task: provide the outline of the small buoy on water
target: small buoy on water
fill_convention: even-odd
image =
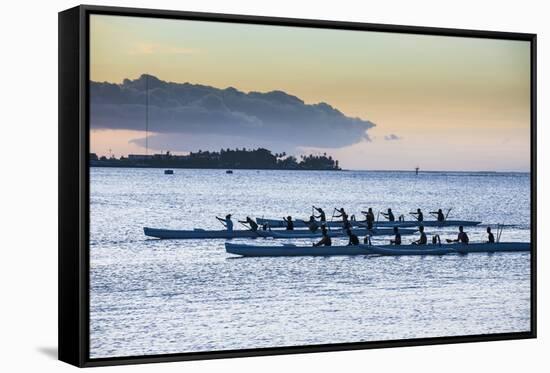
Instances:
[[[233,174],[233,171],[231,170],[226,170],[226,174]]]
[[[173,175],[174,173],[174,171],[169,169],[165,170],[164,169],[164,174],[167,175]]]

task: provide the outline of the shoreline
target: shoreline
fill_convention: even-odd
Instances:
[[[313,169],[299,168],[295,169],[287,168],[256,168],[222,167],[192,167],[170,166],[131,165],[105,165],[89,164],[89,168],[126,168],[131,169],[135,168],[146,169],[174,169],[207,170],[226,170],[269,171],[313,171],[346,172],[355,172],[406,173],[414,174],[415,170],[397,170],[375,169]],[[439,174],[443,173],[454,174],[489,174],[493,175],[504,174],[521,174],[530,175],[531,171],[494,171],[472,170],[463,170],[459,171],[453,170],[426,170],[422,171],[419,171],[419,175],[424,174]]]

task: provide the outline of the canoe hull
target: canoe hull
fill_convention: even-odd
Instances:
[[[531,246],[530,243],[518,242],[504,242],[499,244],[474,243],[466,245],[458,243],[454,244],[432,245],[419,246],[415,245],[405,245],[398,248],[394,246],[371,246],[370,250],[373,254],[394,256],[407,255],[437,255],[454,254],[483,253],[508,252],[515,252],[530,251]]]
[[[260,233],[244,230],[235,230],[231,233],[226,230],[202,230],[198,229],[194,230],[177,230],[159,229],[144,227],[144,233],[146,236],[164,239],[221,239],[244,238],[253,238],[262,237]]]
[[[266,238],[270,237],[276,239],[309,238],[321,238],[321,232],[312,233],[308,230],[301,230],[287,231],[283,230],[261,231],[253,232],[249,230],[234,230],[231,234],[226,230],[203,230],[199,229],[191,230],[178,230],[160,229],[144,227],[144,233],[146,236],[164,239],[222,239],[245,238]],[[388,228],[381,228],[370,231],[371,236],[392,235],[394,230]],[[359,236],[366,236],[369,231],[366,229],[353,229],[354,233]],[[347,234],[341,230],[329,232],[331,237],[341,237]],[[399,231],[403,235],[408,235],[416,233],[416,229],[403,229]]]
[[[430,245],[421,246],[405,245],[401,246],[383,245],[332,246],[328,247],[298,246],[290,245],[266,246],[226,243],[225,246],[227,252],[234,255],[258,257],[301,256],[336,256],[367,255],[371,254],[396,256],[407,255],[432,255],[463,254],[479,252],[493,253],[502,252],[515,252],[530,251],[531,247],[530,243],[518,242],[508,242],[506,243],[491,244],[481,243],[473,243],[468,245],[460,244]]]
[[[367,255],[372,253],[368,249],[368,245],[346,246],[317,247],[309,246],[295,246],[291,245],[281,246],[258,246],[226,243],[226,250],[228,253],[242,256],[263,257],[294,256],[325,256],[348,255]]]

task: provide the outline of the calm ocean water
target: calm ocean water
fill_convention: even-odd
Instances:
[[[224,251],[224,240],[157,240],[144,237],[142,227],[185,229],[200,228],[219,230],[221,226],[214,217],[232,213],[236,218],[255,217],[310,216],[312,204],[323,206],[328,213],[336,206],[356,214],[370,206],[376,211],[391,207],[397,215],[421,208],[425,211],[452,208],[450,218],[482,221],[487,224],[505,223],[502,241],[530,241],[530,181],[527,173],[421,173],[416,177],[413,172],[340,172],[235,170],[231,176],[223,170],[175,170],[175,175],[164,175],[162,169],[91,168],[90,257],[91,261],[90,318],[90,354],[93,358],[365,341],[527,331],[530,327],[530,253],[477,254],[435,257],[363,257],[233,258]],[[485,239],[484,226],[466,229],[472,241]],[[444,238],[456,236],[455,227],[436,230]],[[270,243],[269,239],[241,240],[234,242]]]

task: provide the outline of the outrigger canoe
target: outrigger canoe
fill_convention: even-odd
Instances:
[[[378,221],[373,223],[373,226],[379,228],[391,228],[395,227],[404,228],[411,228],[420,226],[429,227],[438,227],[463,226],[475,226],[481,224],[481,221],[458,220],[448,220],[442,221],[432,220],[428,220],[420,222],[411,220],[412,221],[396,221],[392,222],[388,221]],[[267,225],[272,228],[279,228],[286,227],[285,221],[277,219],[272,219],[256,218],[256,222],[260,225]],[[350,223],[354,226],[359,227],[368,225],[367,224],[366,220],[350,220]],[[329,221],[325,223],[330,227],[342,227],[343,223],[342,221]],[[307,227],[307,222],[303,220],[298,219],[294,221],[295,227]],[[317,224],[322,224],[318,220]]]
[[[404,255],[433,255],[464,254],[478,252],[494,253],[505,252],[515,252],[530,251],[531,247],[530,243],[520,242],[504,242],[502,243],[473,243],[467,244],[455,243],[451,244],[418,246],[412,245],[368,245],[346,246],[320,246],[322,247],[286,245],[270,246],[253,245],[230,243],[224,243],[227,253],[243,256],[256,257],[302,256],[335,256],[368,255],[372,254],[397,256]]]
[[[321,231],[313,233],[306,229],[290,231],[282,230],[269,230],[265,231],[261,230],[254,232],[250,230],[233,230],[231,233],[226,230],[206,230],[202,229],[186,230],[178,230],[160,229],[144,227],[144,233],[146,236],[164,239],[220,239],[269,237],[277,239],[306,238],[321,238]],[[370,231],[365,228],[353,229],[353,233],[359,236],[366,236],[368,232],[371,236],[392,235],[394,230],[387,228],[381,228],[370,230]],[[341,237],[347,234],[340,229],[329,231],[330,237]],[[405,235],[414,234],[417,229],[401,229],[400,234]]]

